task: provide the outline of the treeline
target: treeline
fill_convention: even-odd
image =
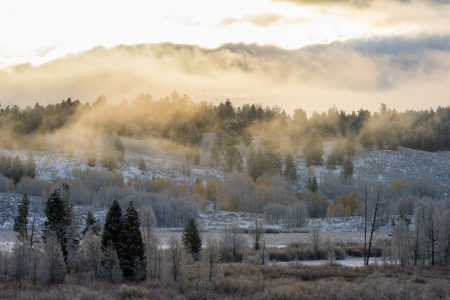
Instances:
[[[13,158],[12,156],[5,156],[4,154],[0,155],[0,172],[4,177],[11,179],[16,185],[24,177],[35,178],[36,174],[36,165],[33,156],[31,152],[28,152],[27,158],[25,162],[22,161],[18,155]]]
[[[108,104],[105,96],[101,96],[91,104],[82,104],[79,100],[73,101],[69,98],[57,104],[52,104],[45,107],[38,104],[21,110],[17,105],[0,110],[0,125],[3,144],[11,146],[10,138],[51,132],[77,122],[106,134],[139,138],[156,137],[170,140],[193,149],[199,146],[204,132],[217,132],[217,146],[220,151],[224,147],[233,147],[239,140],[249,145],[255,135],[260,137],[263,145],[275,150],[294,153],[305,144],[304,141],[314,132],[323,140],[350,137],[356,138],[365,147],[369,149],[373,147],[395,149],[399,146],[428,151],[450,150],[450,107],[416,111],[410,110],[399,112],[382,104],[377,112],[372,112],[362,109],[348,113],[333,107],[326,112],[320,113],[315,112],[308,118],[305,111],[299,108],[290,116],[278,106],[264,108],[256,104],[245,104],[240,107],[234,107],[230,99],[217,105],[203,101],[196,103],[186,95],[181,95],[175,91],[169,96],[157,100],[148,94],[142,94],[130,103],[125,100],[118,104]],[[34,142],[38,147],[43,142],[38,139],[23,139],[19,141],[31,146]]]

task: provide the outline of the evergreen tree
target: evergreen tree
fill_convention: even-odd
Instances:
[[[296,167],[293,160],[293,156],[290,154],[288,154],[285,159],[285,166],[284,175],[287,180],[293,183],[297,180],[297,172]]]
[[[87,165],[91,167],[95,167],[96,163],[96,152],[92,139],[89,139],[88,146],[86,151],[87,161]]]
[[[99,228],[98,222],[93,213],[89,210],[87,214],[85,222],[85,226],[82,232],[83,236],[84,235],[91,229],[94,234],[98,235],[100,231],[100,226]]]
[[[146,162],[145,162],[144,158],[140,158],[139,163],[139,170],[145,171],[146,170],[147,170]]]
[[[12,162],[11,169],[11,173],[10,177],[13,181],[14,179],[14,184],[17,184],[21,179],[24,175],[25,172],[23,164],[19,156],[16,156]]]
[[[352,177],[354,169],[353,163],[350,159],[346,159],[343,166],[343,171],[345,179]]]
[[[356,149],[356,144],[355,139],[353,135],[348,135],[345,141],[345,153],[347,158],[352,158],[354,155],[355,157]]]
[[[26,193],[24,193],[20,202],[18,206],[18,215],[14,217],[14,221],[13,230],[17,233],[17,237],[20,241],[24,240],[26,241],[28,237],[27,234],[27,219],[29,214],[29,210],[30,202]]]
[[[317,192],[318,188],[318,184],[315,176],[314,176],[311,181],[311,178],[308,178],[308,189],[312,191],[315,194]]]
[[[119,245],[119,237],[121,229],[122,210],[117,200],[114,200],[108,211],[102,233],[102,238],[101,242],[102,246],[102,253],[108,246],[108,244],[112,244],[112,245],[116,250]]]
[[[125,153],[125,147],[120,138],[118,137],[117,136],[114,142],[114,146],[117,152],[117,157],[118,161],[124,161]]]
[[[219,160],[220,154],[219,149],[216,142],[214,142],[212,147],[211,150],[211,160],[215,162],[217,166],[219,164]]]
[[[202,247],[202,240],[199,233],[196,220],[193,218],[189,218],[185,226],[182,236],[182,241],[188,253],[192,254],[193,258],[196,260],[200,259],[198,257]]]
[[[236,162],[236,160],[238,157],[238,153],[239,153],[236,146],[235,145],[231,145],[226,148],[226,151],[224,159],[225,159],[226,170],[227,172],[231,172]]]
[[[303,151],[304,151],[306,159],[307,166],[314,165],[318,165],[322,164],[323,160],[322,156],[323,156],[324,151],[323,150],[323,146],[322,141],[317,130],[316,129],[312,129],[309,133],[307,142],[305,143]]]
[[[131,200],[130,203],[125,213],[122,217],[121,224],[121,230],[119,234],[119,245],[117,249],[123,276],[128,279],[137,280],[144,280],[146,276],[146,270],[145,248],[140,229],[140,222],[137,211],[135,209]]]
[[[271,175],[282,175],[282,160],[280,156],[276,153],[273,151],[268,150],[270,151],[266,151],[265,155],[266,157],[266,165],[265,172],[266,172]]]
[[[25,170],[25,176],[32,178],[35,178],[36,174],[36,165],[34,161],[33,155],[30,151],[27,157],[27,160]]]
[[[44,211],[47,219],[44,223],[44,237],[47,238],[50,234],[54,233],[59,241],[65,260],[67,259],[67,253],[68,255],[67,246],[68,242],[67,237],[67,233],[68,225],[69,221],[66,215],[66,208],[62,199],[60,195],[60,191],[56,189],[48,198],[46,202]]]
[[[335,170],[336,169],[337,161],[336,156],[334,152],[332,152],[329,156],[327,160],[326,165],[327,169],[331,170]]]
[[[242,156],[239,151],[237,151],[235,161],[235,167],[238,172],[243,172],[244,170],[244,161]]]
[[[195,147],[193,155],[195,165],[198,165],[200,161],[200,155],[199,148],[197,147]]]
[[[255,179],[256,174],[256,170],[255,169],[256,165],[255,164],[256,154],[254,149],[253,146],[250,146],[249,152],[249,156],[247,160],[247,171],[248,173],[253,179],[255,181],[257,177]]]

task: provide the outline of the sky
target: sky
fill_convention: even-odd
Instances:
[[[0,99],[2,107],[16,104],[20,106],[55,103],[69,97],[90,103],[104,93],[109,102],[119,102],[125,98],[132,102],[141,92],[152,94],[155,99],[168,95],[174,90],[188,95],[195,101],[211,101],[216,104],[229,98],[236,105],[253,102],[271,106],[279,105],[290,113],[296,108],[306,109],[308,113],[326,110],[333,105],[348,112],[362,107],[374,111],[383,103],[398,110],[419,109],[449,105],[450,66],[450,0],[244,0],[210,1],[204,0],[130,1],[40,1],[18,0],[14,1],[2,1],[0,13]]]

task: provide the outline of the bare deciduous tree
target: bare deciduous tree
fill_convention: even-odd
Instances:
[[[312,228],[312,229],[310,232],[310,238],[311,244],[313,248],[314,252],[316,252],[317,253],[320,248],[322,241],[322,233],[319,227],[316,226]]]
[[[52,284],[63,283],[65,279],[66,273],[66,265],[64,261],[63,253],[61,249],[61,245],[58,240],[55,234],[51,231],[46,238],[41,268],[41,279],[43,283],[48,284]]]
[[[168,239],[168,245],[169,247],[166,253],[166,258],[168,263],[169,271],[174,281],[177,281],[182,274],[182,269],[185,263],[185,254],[183,245],[180,239],[173,235]]]
[[[251,236],[254,241],[254,250],[257,251],[260,249],[260,243],[262,239],[264,231],[263,225],[257,216],[254,221],[254,224],[251,225],[248,230],[248,234]]]
[[[207,238],[205,246],[202,252],[203,254],[203,260],[207,267],[209,281],[211,282],[217,268],[217,264],[219,263],[221,259],[220,248],[217,240],[212,238]]]
[[[79,253],[85,257],[85,264],[84,268],[89,271],[92,271],[95,277],[98,278],[100,274],[100,258],[102,253],[101,250],[101,238],[97,235],[90,229],[85,236]]]
[[[107,281],[112,283],[117,282],[122,282],[122,271],[120,267],[119,259],[116,250],[112,244],[108,244],[108,245],[104,250],[103,248],[102,254],[100,258],[101,265],[100,266],[100,273],[102,278]]]

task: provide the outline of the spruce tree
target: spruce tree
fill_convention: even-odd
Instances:
[[[68,221],[66,215],[66,209],[63,201],[60,195],[59,190],[55,189],[55,191],[48,197],[46,202],[44,211],[47,219],[44,223],[44,236],[45,238],[52,234],[55,234],[60,244],[65,260],[67,259],[67,225]]]
[[[36,174],[36,165],[34,161],[33,155],[30,151],[28,155],[25,170],[25,176],[32,178],[35,178]]]
[[[98,235],[100,231],[100,228],[97,220],[92,212],[93,211],[88,211],[85,222],[85,226],[82,232],[83,236],[84,235],[91,229],[94,234]]]
[[[312,129],[309,133],[307,142],[304,144],[304,148],[303,150],[305,154],[307,166],[314,165],[318,165],[322,164],[323,160],[322,156],[323,156],[324,151],[323,150],[323,146],[322,141],[317,130],[316,129]]]
[[[114,146],[117,152],[117,157],[118,161],[124,161],[125,155],[125,147],[120,138],[118,137],[117,136],[114,142]]]
[[[352,161],[350,159],[346,159],[343,166],[343,171],[345,179],[352,177],[354,169],[354,167]]]
[[[86,151],[87,161],[87,165],[91,167],[95,167],[96,163],[96,153],[94,145],[92,139],[90,139],[88,143],[88,146]]]
[[[147,170],[147,168],[144,158],[140,158],[139,163],[139,170],[143,171]]]
[[[244,170],[244,161],[242,156],[239,151],[237,151],[236,156],[235,167],[238,172],[243,172]]]
[[[285,159],[285,166],[284,175],[287,180],[293,183],[294,182],[296,181],[297,177],[297,172],[296,167],[294,163],[293,158],[291,154],[288,154]]]
[[[24,193],[18,207],[18,215],[14,217],[14,222],[13,229],[17,234],[17,238],[20,240],[27,240],[28,236],[27,235],[27,220],[29,212],[29,208],[30,202],[26,193]]]
[[[108,244],[112,244],[115,248],[117,250],[119,243],[119,237],[121,229],[122,210],[117,200],[115,199],[110,207],[106,217],[105,222],[102,233],[102,238],[101,242],[102,246],[102,253],[108,246]]]
[[[198,165],[200,161],[200,157],[201,159],[199,149],[198,147],[195,147],[193,155],[195,165]]]
[[[220,154],[219,149],[216,142],[214,142],[212,147],[211,150],[211,160],[215,162],[217,166],[218,163],[219,165],[219,160]]]
[[[317,192],[318,188],[318,184],[315,175],[312,179],[312,181],[309,177],[308,180],[308,189],[312,191],[315,194]]]
[[[12,162],[11,169],[11,173],[10,178],[14,180],[14,184],[17,184],[21,179],[24,175],[25,172],[23,164],[19,156],[16,156]]]
[[[121,223],[121,230],[119,234],[119,243],[117,249],[121,268],[123,272],[123,276],[128,279],[135,280],[144,280],[146,276],[146,270],[145,248],[140,229],[140,222],[137,211],[135,209],[131,200],[130,203],[125,213],[122,217]]]
[[[185,226],[182,236],[182,241],[188,253],[192,254],[193,258],[198,261],[199,257],[198,256],[201,250],[202,246],[202,240],[200,236],[197,224],[195,218],[189,218]]]

